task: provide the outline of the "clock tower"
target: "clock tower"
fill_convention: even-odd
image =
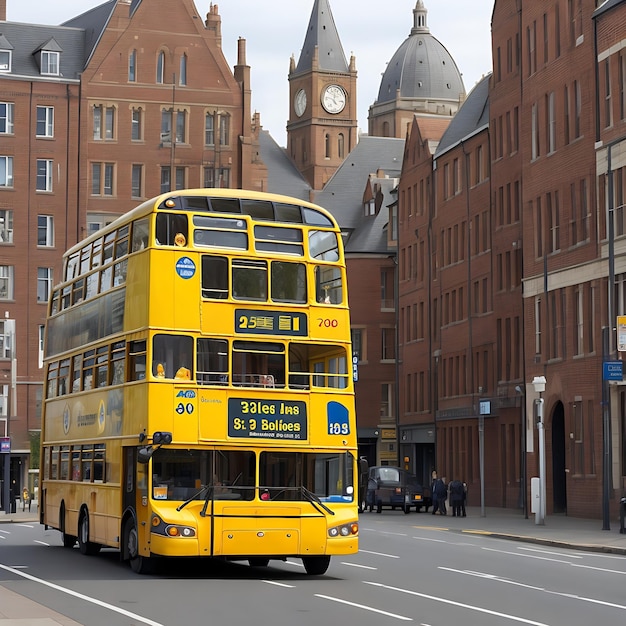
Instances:
[[[357,75],[354,55],[347,64],[328,0],[315,0],[302,50],[297,65],[292,55],[289,72],[290,113],[287,128],[288,152],[299,170],[314,190],[320,190],[354,147],[358,139],[356,89],[356,79]]]

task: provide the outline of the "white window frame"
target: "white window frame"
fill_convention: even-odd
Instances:
[[[50,215],[38,215],[38,247],[54,247],[54,217]]]
[[[60,61],[60,53],[55,51],[51,51],[41,50],[41,62],[40,73],[43,75],[59,75]]]
[[[13,209],[0,209],[0,244],[13,243]]]
[[[50,138],[54,137],[54,107],[48,106],[37,106],[36,137],[45,137]],[[40,125],[44,126],[42,127],[43,132],[40,132]],[[43,119],[40,119],[40,112],[42,115]]]
[[[13,157],[9,156],[0,156],[0,183],[0,187],[5,187],[12,188],[14,180],[13,177]],[[4,166],[1,166],[2,162],[4,162]]]
[[[53,174],[54,161],[50,159],[36,159],[36,191],[41,192],[52,192]]]
[[[10,265],[0,265],[0,300],[12,300],[14,297],[14,267]]]
[[[7,73],[11,72],[12,64],[12,50],[0,50],[0,73]]]
[[[42,303],[47,303],[53,286],[53,269],[49,267],[37,267],[37,302]]]
[[[0,134],[7,135],[12,135],[14,132],[14,103],[10,102],[0,102]]]

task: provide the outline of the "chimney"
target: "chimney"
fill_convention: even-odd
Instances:
[[[7,0],[0,0],[0,21],[6,21],[7,17],[7,11],[6,13],[7,5]]]

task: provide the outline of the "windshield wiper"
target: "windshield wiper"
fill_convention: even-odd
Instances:
[[[207,485],[202,487],[199,491],[194,494],[188,499],[176,508],[177,511],[180,511],[199,496],[206,490],[210,488],[211,486],[212,485]]]
[[[335,512],[333,511],[324,504],[317,495],[310,491],[302,485],[300,488],[301,492],[306,499],[320,512],[318,505],[326,512],[331,515],[335,515]]]

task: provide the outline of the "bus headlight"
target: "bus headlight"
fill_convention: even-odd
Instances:
[[[345,537],[358,534],[358,522],[351,522],[353,523],[344,524],[339,526],[333,527],[328,530],[328,535],[332,538],[340,536]]]
[[[196,537],[196,530],[192,527],[181,525],[169,524],[165,522],[157,515],[153,515],[151,522],[152,524],[152,528],[151,532],[160,535],[173,538],[176,537],[191,538]]]

